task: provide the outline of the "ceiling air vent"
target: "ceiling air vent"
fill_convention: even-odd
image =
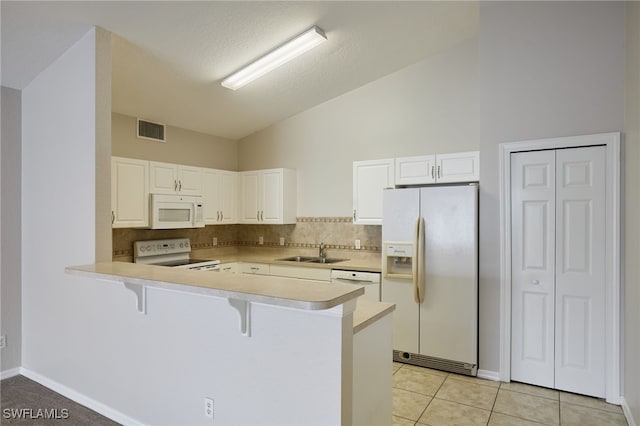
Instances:
[[[137,137],[142,139],[146,139],[161,142],[165,142],[165,125],[161,123],[156,123],[140,119],[137,119]]]

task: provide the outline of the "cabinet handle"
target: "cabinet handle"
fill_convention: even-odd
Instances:
[[[177,192],[178,188],[178,181],[176,180],[174,180],[174,191]]]
[[[353,215],[353,221],[356,221],[356,211],[354,208]]]
[[[431,169],[431,173],[432,179],[435,179],[435,166],[432,166]]]
[[[260,218],[260,213],[261,212],[257,211],[257,219],[259,222]]]
[[[441,177],[441,166],[437,166],[437,176],[439,180]]]
[[[220,215],[220,220],[223,220],[224,218],[223,212],[221,210]]]
[[[217,211],[217,221],[220,221],[220,211]]]
[[[115,220],[115,214],[113,210],[111,213],[112,218],[112,222],[110,223],[114,224]]]
[[[260,219],[262,221],[264,221],[263,215],[263,211],[261,211],[260,216],[261,216]]]
[[[182,185],[181,180],[179,180],[179,191],[181,191]]]

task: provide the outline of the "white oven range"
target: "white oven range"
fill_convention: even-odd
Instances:
[[[140,241],[134,242],[134,262],[138,263],[189,269],[201,271],[215,271],[219,270],[220,260],[212,260],[194,259],[190,258],[191,246],[189,238],[174,238],[172,239],[164,239]]]

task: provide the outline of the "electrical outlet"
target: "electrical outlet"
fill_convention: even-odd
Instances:
[[[263,236],[259,236],[259,242],[258,240],[259,245],[263,245],[264,243],[264,238]]]
[[[356,239],[355,242],[355,248],[356,250],[360,250],[361,248],[361,241],[358,239]]]
[[[213,419],[214,415],[214,400],[211,398],[206,397],[204,398],[205,404],[205,416]]]
[[[284,237],[280,237],[279,242],[280,246],[284,246],[285,244],[285,239]]]
[[[218,245],[218,241],[217,237],[213,237],[212,240],[212,244],[213,246],[217,246]]]
[[[7,336],[3,335],[1,336],[0,337],[0,348],[5,348],[6,346],[6,337]]]

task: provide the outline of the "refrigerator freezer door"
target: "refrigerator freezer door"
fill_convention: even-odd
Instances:
[[[472,186],[449,186],[421,188],[420,204],[421,214],[425,222],[425,245],[423,257],[424,293],[424,302],[419,305],[419,354],[477,365],[478,272],[478,190],[476,185]]]
[[[383,277],[381,296],[383,302],[393,303],[397,306],[393,316],[393,349],[404,352],[418,353],[419,315],[419,308],[413,297],[413,284],[412,279],[395,278]],[[415,224],[419,214],[419,189],[415,188],[404,189],[384,190],[383,195],[383,218],[382,241],[407,242],[411,244],[414,240]]]

